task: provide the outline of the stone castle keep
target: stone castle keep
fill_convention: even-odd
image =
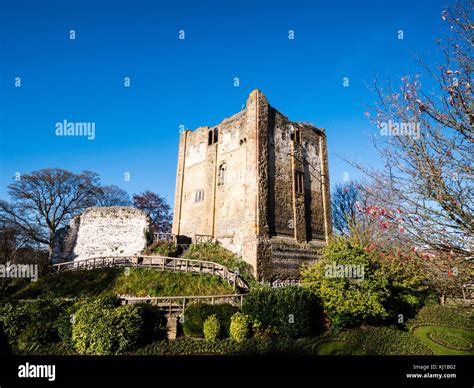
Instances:
[[[331,215],[326,137],[324,131],[310,124],[293,122],[269,105],[265,96],[257,89],[249,95],[245,109],[213,127],[201,127],[193,131],[186,130],[180,136],[174,209],[173,233],[179,242],[190,242],[203,237],[217,241],[250,264],[259,281],[284,282],[297,279],[300,265],[317,259],[315,248],[324,244],[331,233]]]
[[[300,266],[318,259],[315,249],[325,244],[331,232],[331,217],[326,136],[323,130],[309,124],[293,122],[269,105],[265,96],[256,89],[249,95],[245,109],[213,127],[201,127],[193,131],[187,130],[180,135],[174,208],[173,233],[178,243],[188,244],[192,242],[216,241],[249,263],[258,281],[285,284],[298,280]],[[150,219],[143,211],[130,207],[94,207],[73,218],[68,228],[62,229],[52,255],[55,262],[87,259],[93,257],[139,255],[150,242]]]

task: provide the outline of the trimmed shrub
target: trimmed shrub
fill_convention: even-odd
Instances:
[[[4,331],[8,339],[9,344],[16,350],[23,352],[30,352],[42,347],[44,345],[50,343],[58,342],[60,339],[58,331],[58,322],[60,317],[71,303],[51,298],[41,298],[36,300],[13,304],[7,304],[2,308],[0,320],[3,322]]]
[[[155,340],[164,338],[166,334],[166,320],[163,314],[157,307],[142,303],[131,305],[117,306],[117,300],[113,298],[104,298],[81,304],[74,316],[72,328],[72,342],[76,350],[82,354],[95,354],[99,355],[112,354],[119,354]]]
[[[451,348],[451,349],[468,351],[472,349],[473,346],[471,341],[467,338],[465,338],[458,334],[434,329],[432,332],[428,333],[428,337],[433,341],[445,347]]]
[[[432,355],[433,351],[414,336],[407,332],[402,331],[398,329],[389,327],[368,327],[370,328],[360,329],[345,330],[339,333],[335,339],[354,344],[363,349],[367,354],[378,355]]]
[[[216,315],[220,322],[222,327],[222,335],[228,337],[229,335],[231,318],[238,310],[238,308],[229,304],[219,304],[213,305],[201,303],[194,303],[187,307],[184,314],[183,331],[186,336],[202,337],[204,336],[203,329],[203,324],[208,317],[214,314]]]
[[[421,325],[443,326],[474,331],[474,313],[471,308],[459,307],[454,307],[443,305],[425,305],[418,313],[414,319],[407,321],[407,326],[410,328]]]
[[[291,286],[282,288],[265,288],[253,290],[245,297],[242,311],[254,320],[258,320],[266,328],[272,330],[286,337],[295,338],[301,337],[319,331],[322,327],[322,312],[314,295],[309,291],[304,288],[297,286]]]
[[[74,347],[79,353],[89,355],[98,355],[119,354],[125,351],[135,348],[140,342],[143,332],[143,322],[142,311],[138,305],[128,305],[117,307],[108,300],[98,299],[88,303],[83,304],[77,311],[74,316],[74,321],[72,329],[72,340]]]
[[[239,343],[230,339],[225,339],[220,341],[214,342],[201,341],[190,338],[179,338],[173,341],[158,341],[137,350],[134,354],[139,355],[166,355],[170,356],[185,355],[201,355],[199,354],[214,355],[314,355],[319,338],[312,338],[292,339],[281,338],[275,339],[270,339],[252,338],[246,339]]]
[[[206,319],[203,325],[203,331],[206,341],[211,342],[217,342],[215,341],[219,338],[221,331],[221,325],[219,321],[219,320],[215,314],[213,314]]]
[[[250,337],[251,331],[251,321],[250,317],[244,314],[240,313],[236,313],[231,317],[230,332],[230,338],[235,341],[239,343],[243,342],[243,340]]]
[[[66,347],[73,348],[72,337],[72,322],[74,316],[72,312],[67,312],[61,315],[58,320],[58,334],[61,340],[65,345]]]
[[[8,343],[8,339],[3,329],[3,324],[0,320],[0,356],[10,355],[11,353],[10,348]]]
[[[155,306],[151,305],[147,303],[141,303],[134,305],[141,310],[140,311],[142,320],[142,324],[140,336],[139,345],[147,344],[154,341],[158,339],[165,339],[167,336],[167,320],[162,310]]]

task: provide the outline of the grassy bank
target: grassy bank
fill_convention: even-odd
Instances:
[[[78,297],[83,298],[114,295],[147,296],[173,296],[196,295],[213,295],[230,294],[234,292],[233,288],[217,276],[201,275],[188,273],[161,271],[152,269],[130,269],[128,274],[122,269],[113,268],[109,269],[102,269],[71,271],[56,274],[52,274],[39,278],[37,282],[32,282],[9,296],[9,299],[29,299],[48,294],[54,297],[73,298]]]

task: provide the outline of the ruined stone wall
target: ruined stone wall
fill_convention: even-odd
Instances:
[[[95,207],[88,209],[81,215],[74,218],[71,222],[66,235],[61,243],[61,252],[56,252],[57,256],[56,262],[78,260],[99,256],[118,256],[135,255],[139,253],[146,247],[149,237],[149,230],[150,221],[148,217],[143,211],[130,207]]]

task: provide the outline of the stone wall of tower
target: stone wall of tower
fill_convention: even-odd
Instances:
[[[181,241],[194,241],[196,233],[212,236],[225,247],[239,255],[256,270],[257,220],[257,133],[256,120],[258,112],[257,105],[257,92],[250,94],[245,109],[213,127],[202,127],[192,131],[186,131],[181,134],[179,149],[174,214],[173,233],[180,236]],[[209,132],[217,128],[219,141],[209,144]],[[225,165],[224,184],[218,185],[219,169]],[[203,191],[203,200],[196,202],[196,193],[199,189]]]
[[[180,241],[192,242],[198,234],[211,236],[225,247],[239,255],[252,266],[254,273],[259,280],[270,281],[276,278],[292,279],[296,277],[301,263],[317,259],[314,246],[325,242],[330,232],[330,222],[329,181],[327,175],[327,151],[324,131],[308,124],[291,122],[288,118],[270,106],[265,96],[256,89],[249,95],[245,109],[213,127],[201,127],[193,131],[186,131],[181,134],[178,159],[173,231]],[[304,186],[302,190],[295,190],[295,172],[302,173]],[[218,184],[220,166],[225,166],[225,184]],[[218,141],[209,143],[209,137],[216,128],[218,132]],[[204,194],[201,200],[196,202],[198,190]],[[298,141],[294,140],[298,132]]]
[[[291,122],[287,117],[270,107],[267,132],[268,142],[267,164],[262,164],[268,171],[261,173],[261,179],[266,182],[267,187],[261,194],[267,196],[265,215],[268,229],[262,228],[261,231],[268,231],[267,235],[260,233],[259,260],[262,264],[261,278],[271,281],[275,279],[294,279],[297,275],[301,264],[312,262],[318,259],[314,249],[326,243],[326,238],[331,232],[330,227],[331,219],[329,195],[329,183],[327,175],[327,151],[324,131],[309,124]],[[296,190],[296,172],[303,173],[304,190]]]
[[[269,237],[276,236],[294,238],[300,242],[325,239],[325,213],[327,218],[328,212],[324,213],[323,198],[323,190],[329,199],[328,183],[323,187],[322,174],[324,170],[327,175],[327,156],[325,136],[324,132],[308,124],[296,123],[290,121],[278,111],[271,109],[270,116],[269,138],[268,189],[268,213]],[[304,177],[304,193],[296,193],[295,184],[295,171],[302,172]],[[294,142],[294,135],[298,130],[301,134],[301,140]],[[321,147],[324,151],[321,156]],[[327,176],[325,182],[329,183]]]

